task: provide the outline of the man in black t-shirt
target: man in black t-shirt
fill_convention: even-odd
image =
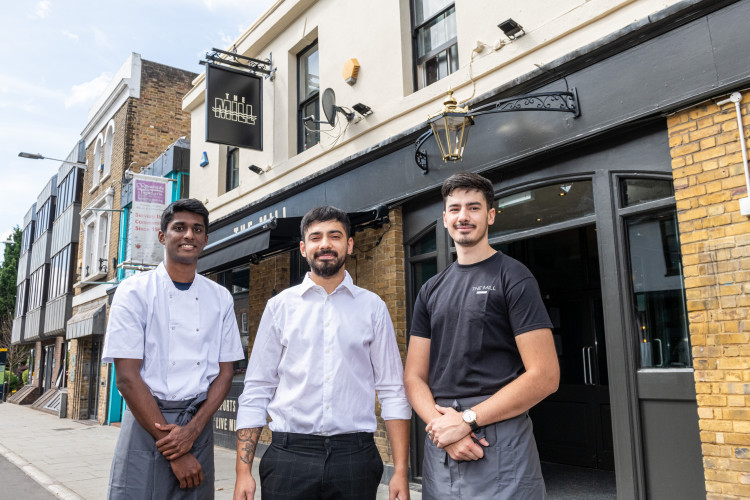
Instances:
[[[536,280],[523,264],[493,249],[488,243],[488,226],[494,223],[495,212],[492,206],[494,191],[490,181],[476,174],[458,172],[444,182],[442,192],[445,205],[444,224],[456,245],[457,261],[425,284],[419,292],[415,305],[405,372],[406,390],[410,403],[427,425],[423,469],[423,499],[543,499],[546,495],[530,420],[527,411],[558,388],[559,367],[551,331],[552,326],[541,298]]]

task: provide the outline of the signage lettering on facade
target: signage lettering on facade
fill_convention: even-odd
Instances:
[[[219,66],[208,64],[207,68],[206,83],[206,108],[212,111],[206,113],[206,141],[216,143],[257,150],[262,150],[262,79],[254,75]]]

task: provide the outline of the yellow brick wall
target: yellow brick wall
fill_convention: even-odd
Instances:
[[[740,215],[738,200],[747,196],[735,108],[731,105],[717,106],[712,100],[669,116],[668,125],[689,319],[706,487],[709,499],[750,498],[750,319],[747,314],[750,303],[750,217]],[[743,141],[750,137],[750,93],[741,102],[744,126]]]

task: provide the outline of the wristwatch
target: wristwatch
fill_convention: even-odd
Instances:
[[[476,421],[476,415],[475,411],[471,409],[466,409],[468,410],[463,411],[462,416],[463,420],[470,426],[472,432],[475,432],[479,427]]]

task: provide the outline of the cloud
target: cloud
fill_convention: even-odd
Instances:
[[[97,98],[104,90],[113,76],[109,73],[105,72],[91,80],[78,85],[73,85],[65,101],[65,108],[70,108],[76,104],[90,102]]]
[[[35,13],[34,11],[35,16],[42,19],[47,17],[49,15],[51,2],[47,0],[44,0],[37,3],[35,9]]]
[[[78,34],[72,33],[66,30],[63,30],[62,33],[64,36],[74,41],[78,42],[79,40],[79,36]]]

